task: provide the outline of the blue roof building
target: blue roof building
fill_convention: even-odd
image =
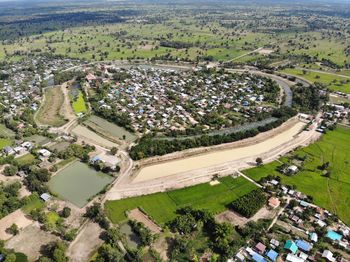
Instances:
[[[340,241],[342,239],[342,235],[341,235],[336,232],[332,230],[330,230],[326,233],[328,234],[325,236],[334,241]]]
[[[274,261],[278,260],[277,259],[277,258],[279,255],[277,252],[271,249],[267,252],[266,256],[271,260]]]
[[[312,249],[312,245],[306,241],[302,240],[298,240],[297,239],[296,244],[298,247],[299,248],[304,251],[308,251],[307,252],[311,250]]]
[[[284,246],[284,249],[286,249],[290,251],[294,254],[298,251],[298,246],[294,243],[295,242],[291,240],[287,240]]]
[[[257,253],[254,253],[252,257],[253,261],[260,262],[267,262],[264,258],[264,257]]]

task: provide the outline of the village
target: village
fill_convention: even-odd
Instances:
[[[142,66],[137,66],[129,68],[121,68],[117,66],[100,64],[99,68],[85,69],[88,73],[86,77],[89,87],[96,90],[97,94],[92,105],[96,111],[103,115],[108,115],[107,111],[112,109],[121,114],[126,114],[130,122],[128,126],[132,130],[139,133],[174,131],[183,131],[197,125],[197,130],[217,130],[263,119],[269,117],[269,112],[279,104],[279,86],[267,78],[249,75],[243,75],[220,72],[213,73],[203,69],[187,70]],[[105,96],[101,95],[100,89],[105,90]]]

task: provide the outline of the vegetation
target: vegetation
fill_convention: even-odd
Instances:
[[[252,216],[260,209],[266,204],[267,198],[263,191],[261,189],[257,189],[253,191],[252,191],[245,195],[232,202],[231,207],[233,209],[242,215],[248,218]]]
[[[145,136],[140,140],[138,144],[132,147],[130,151],[130,156],[135,160],[137,160],[153,156],[162,155],[174,152],[197,147],[206,146],[210,146],[219,144],[232,142],[255,136],[261,132],[265,132],[274,128],[280,125],[288,119],[296,114],[295,110],[288,108],[283,108],[276,110],[272,115],[279,118],[276,121],[257,128],[258,129],[252,129],[245,131],[237,132],[226,134],[211,136],[205,135],[198,137],[180,140],[181,139],[165,140],[154,139],[151,137]]]
[[[327,209],[335,214],[346,223],[350,224],[350,214],[346,208],[349,204],[349,200],[344,195],[350,193],[349,179],[349,166],[350,131],[346,128],[339,127],[334,131],[330,131],[326,134],[317,142],[305,148],[299,149],[290,155],[283,157],[278,161],[244,171],[245,174],[257,181],[270,175],[280,177],[282,184],[288,185],[310,196],[315,204]],[[288,165],[292,165],[297,158],[304,159],[303,164],[299,167],[299,171],[296,175],[290,176],[283,175],[279,170],[282,165],[280,161]],[[324,171],[322,167],[325,163],[329,163],[327,169],[330,173],[329,177],[324,175]]]
[[[181,207],[190,205],[194,208],[201,209],[206,209],[214,213],[218,213],[224,211],[232,201],[244,195],[254,189],[256,188],[252,183],[242,178],[233,179],[232,177],[227,177],[219,179],[220,184],[212,186],[208,183],[198,185],[182,189],[170,191],[163,193],[159,193],[137,197],[114,201],[106,201],[106,211],[109,218],[113,223],[118,223],[126,220],[126,211],[139,207],[144,211],[158,223],[163,224],[172,220],[176,215],[176,210]]]

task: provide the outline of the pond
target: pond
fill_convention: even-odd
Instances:
[[[91,168],[87,165],[81,162],[77,161],[60,171],[54,176],[51,179],[48,184],[51,191],[56,194],[61,198],[68,201],[81,208],[86,205],[89,201],[89,199],[99,193],[106,186],[113,181],[114,178],[104,173],[98,172]]]
[[[120,232],[125,235],[128,246],[133,249],[137,249],[140,243],[140,240],[138,236],[133,232],[131,226],[127,223],[125,223],[120,226]]]

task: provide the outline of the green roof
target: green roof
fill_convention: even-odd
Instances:
[[[289,240],[287,240],[284,246],[285,249],[289,250],[294,254],[298,251],[298,247],[297,246],[294,242],[295,241]]]

